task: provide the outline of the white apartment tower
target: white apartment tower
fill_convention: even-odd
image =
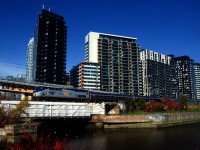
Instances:
[[[27,44],[27,49],[26,64],[26,81],[30,82],[34,81],[34,38],[31,38],[29,41],[28,46]]]
[[[200,63],[194,63],[194,68],[195,80],[196,94],[196,99],[200,100]]]
[[[139,62],[140,46],[136,42],[136,38],[116,35],[101,33],[93,32],[89,32],[85,38],[85,58],[86,62],[90,62],[99,63],[100,65],[101,79],[100,77],[101,83],[101,90],[104,91],[118,93],[134,95],[140,95],[139,88]]]

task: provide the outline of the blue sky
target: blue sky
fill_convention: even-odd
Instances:
[[[200,62],[200,0],[151,0],[125,0],[121,1],[111,0],[32,0],[3,0],[0,5],[0,16],[1,20],[0,25],[0,76],[5,75],[15,75],[25,73],[26,59],[27,45],[29,40],[33,35],[35,28],[38,15],[41,10],[43,5],[47,9],[64,17],[68,27],[67,44],[67,71],[69,71],[72,67],[84,60],[84,45],[85,35],[90,31],[135,37],[137,38],[137,42],[141,45],[141,48],[149,49],[164,54],[173,54],[177,56],[186,55],[190,56],[196,62]]]

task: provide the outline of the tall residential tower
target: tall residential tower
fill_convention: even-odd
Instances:
[[[196,93],[195,76],[194,67],[194,63],[192,59],[189,58],[191,57],[185,56],[182,56],[178,57],[172,57],[173,65],[172,67],[175,72],[176,78],[176,97],[178,98],[183,95],[187,96],[190,99],[196,99]]]
[[[197,97],[196,97],[199,101],[200,99],[200,63],[194,63],[194,68],[195,76],[195,80],[196,94]]]
[[[99,63],[100,65],[101,79],[100,77],[101,83],[101,90],[110,92],[119,93],[129,94],[134,95],[140,95],[139,86],[139,64],[140,46],[136,42],[136,38],[108,34],[93,32],[89,32],[85,39],[85,58],[87,62],[92,62]]]
[[[146,96],[155,96],[159,97],[164,96],[170,96],[171,98],[171,80],[170,63],[171,57],[165,55],[149,50],[142,50],[140,54],[142,70],[143,95]]]
[[[34,55],[34,38],[31,38],[29,41],[27,48],[26,64],[26,81],[31,82],[35,81],[34,80],[34,58],[35,60]]]
[[[66,84],[65,73],[66,75],[66,52],[67,28],[63,17],[54,13],[51,12],[44,9],[43,9],[39,16],[34,36],[34,62],[35,64],[33,68],[34,72],[33,74],[34,76],[34,81],[38,82],[42,82],[60,84]]]

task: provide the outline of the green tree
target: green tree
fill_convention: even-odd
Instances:
[[[124,100],[125,106],[126,113],[127,112],[132,112],[134,110],[135,106],[135,100],[133,99],[126,99]]]
[[[145,110],[146,106],[145,108],[145,103],[146,103],[145,99],[140,99],[139,98],[138,103],[137,105],[139,110]]]
[[[180,109],[183,110],[187,110],[188,106],[188,100],[187,96],[181,96],[179,101]]]

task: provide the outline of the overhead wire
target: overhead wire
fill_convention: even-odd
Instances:
[[[5,62],[1,61],[0,62],[0,73],[1,77],[2,75],[4,76],[14,74],[18,75],[16,74],[21,74],[23,72],[24,74],[26,69],[25,65],[13,63],[9,63],[4,61]]]

